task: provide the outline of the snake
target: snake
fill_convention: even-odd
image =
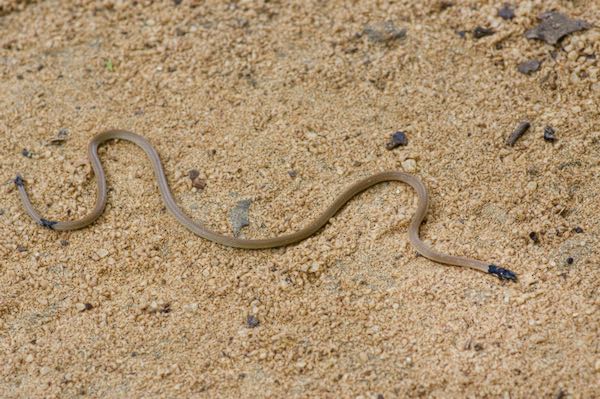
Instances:
[[[55,221],[42,217],[32,204],[25,188],[25,182],[21,175],[17,174],[14,181],[19,193],[21,201],[26,212],[36,223],[46,228],[57,231],[66,231],[84,228],[98,219],[103,212],[107,201],[107,181],[98,154],[98,147],[109,140],[119,139],[134,143],[144,151],[150,160],[163,201],[169,212],[184,226],[198,236],[222,245],[236,248],[257,250],[287,246],[299,242],[316,233],[352,198],[371,187],[382,182],[397,181],[407,184],[415,190],[418,198],[417,207],[408,227],[408,237],[418,254],[438,263],[469,268],[493,275],[502,280],[517,281],[517,276],[514,272],[491,263],[470,258],[450,255],[436,251],[422,240],[419,233],[420,227],[427,213],[429,202],[428,189],[418,177],[401,171],[383,171],[357,181],[340,194],[317,218],[306,226],[295,232],[271,238],[251,239],[234,237],[221,234],[193,220],[179,207],[171,191],[157,151],[147,139],[135,133],[124,130],[106,130],[94,136],[88,143],[88,157],[96,178],[97,190],[95,205],[92,211],[79,220]]]

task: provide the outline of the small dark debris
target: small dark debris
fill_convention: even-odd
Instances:
[[[492,35],[496,32],[494,30],[490,28],[486,28],[479,26],[477,26],[473,31],[473,36],[475,39],[479,39],[488,36]]]
[[[143,109],[139,108],[135,110],[134,113],[135,116],[140,116],[144,114],[144,113]]]
[[[69,241],[64,239],[60,240],[61,247],[62,246],[64,247],[69,245]]]
[[[192,181],[198,177],[199,177],[199,171],[195,169],[193,169],[188,172],[188,176]]]
[[[466,36],[466,31],[464,30],[460,30],[458,31],[455,32],[462,38],[465,38]]]
[[[181,4],[182,2],[182,0],[173,0],[174,5],[177,6]]]
[[[482,348],[484,348],[482,344],[478,343],[474,344],[473,349],[476,351],[480,351],[484,349]]]
[[[505,20],[512,20],[515,16],[514,10],[510,4],[508,3],[504,3],[502,7],[498,10],[498,16]]]
[[[4,215],[5,211],[4,209],[0,209],[0,216]]]
[[[364,29],[363,33],[367,35],[368,39],[373,42],[380,43],[389,43],[398,40],[403,39],[406,35],[406,29],[398,29],[392,21],[385,21],[366,26]]]
[[[546,126],[544,129],[543,137],[545,141],[549,142],[553,142],[556,141],[555,130],[550,126]]]
[[[574,32],[588,29],[592,26],[587,22],[583,20],[574,20],[563,14],[558,12],[551,11],[543,13],[538,17],[542,22],[536,27],[525,32],[525,37],[529,39],[535,39],[542,40],[549,44],[554,45],[560,41],[564,37]]]
[[[512,147],[523,134],[529,129],[530,125],[531,124],[527,121],[522,121],[512,133],[509,137],[506,142],[507,145]]]
[[[576,227],[572,230],[576,233],[580,234],[584,232],[584,230],[580,227],[578,226]]]
[[[33,154],[29,151],[27,149],[23,149],[21,152],[22,155],[28,158],[32,158]]]
[[[16,76],[18,80],[23,80],[24,78],[22,74],[19,74]]]
[[[37,71],[41,71],[44,67],[44,66],[43,64],[39,64],[37,67]]]
[[[382,394],[378,394],[377,397],[377,399],[384,399],[384,395]]]
[[[246,321],[246,323],[249,328],[253,328],[257,327],[260,323],[260,322],[256,316],[252,315],[248,315]]]
[[[541,63],[540,61],[532,59],[524,62],[520,63],[517,68],[520,73],[526,74],[530,74],[539,70]]]
[[[295,178],[297,176],[297,172],[294,170],[290,170],[289,169],[288,174],[291,178]]]
[[[17,245],[17,251],[23,253],[21,252],[25,252],[27,251],[27,247],[26,247],[22,245]]]
[[[539,241],[539,237],[537,233],[538,232],[530,232],[529,236],[532,241],[536,244],[537,244],[541,241]]]
[[[84,303],[84,307],[83,311],[87,311],[93,309],[93,305],[89,303]]]
[[[567,264],[572,265],[574,262],[574,258],[572,257],[568,257],[566,260]]]
[[[405,133],[401,131],[397,131],[391,135],[391,139],[390,140],[386,145],[386,149],[391,150],[396,148],[400,146],[405,146],[408,144],[408,140],[406,135]]]
[[[131,357],[137,357],[138,355],[139,354],[135,351],[134,351],[130,353]]]

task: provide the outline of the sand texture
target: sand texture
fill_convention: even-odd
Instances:
[[[503,1],[250,1],[28,1],[0,0],[0,398],[130,397],[273,398],[600,398],[600,0],[524,1],[498,15]],[[496,263],[519,274],[514,284],[470,269],[440,265],[416,254],[405,233],[417,202],[413,190],[401,183],[382,183],[353,199],[318,234],[287,248],[254,251],[227,248],[192,235],[165,210],[149,163],[142,150],[128,142],[109,142],[99,149],[109,185],[108,204],[101,218],[83,230],[57,233],[36,225],[24,212],[12,179],[20,172],[35,205],[50,220],[81,218],[94,207],[96,184],[86,158],[86,144],[93,135],[110,128],[127,129],[146,136],[159,152],[175,197],[189,215],[222,233],[261,239],[297,230],[316,217],[342,190],[360,178],[385,170],[404,170],[420,176],[431,191],[430,211],[420,234],[438,250]],[[524,36],[547,10],[559,12],[577,21],[547,40]],[[506,140],[523,120],[532,126],[509,147]],[[403,130],[409,144],[391,149],[390,135]],[[528,35],[548,34],[543,28]]]

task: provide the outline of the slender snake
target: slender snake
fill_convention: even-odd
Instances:
[[[93,137],[88,146],[88,156],[96,177],[97,187],[97,196],[94,209],[82,219],[71,221],[51,221],[42,217],[32,204],[25,189],[22,177],[17,175],[14,181],[18,189],[21,200],[26,211],[34,221],[47,228],[59,231],[80,229],[92,223],[103,213],[107,200],[107,189],[105,175],[98,156],[98,147],[106,141],[113,139],[122,139],[136,144],[143,149],[151,161],[161,194],[166,207],[178,221],[198,236],[226,246],[248,249],[261,249],[279,247],[298,242],[312,235],[325,225],[332,216],[346,203],[357,194],[376,184],[387,181],[400,181],[409,185],[416,191],[418,198],[418,205],[408,229],[409,240],[421,255],[433,261],[445,264],[472,268],[483,272],[492,274],[503,280],[517,280],[517,275],[511,271],[492,264],[469,258],[453,256],[435,251],[419,238],[419,228],[426,214],[428,206],[428,192],[423,183],[416,176],[396,171],[381,172],[356,182],[339,195],[331,205],[314,221],[297,232],[267,239],[244,239],[222,235],[194,221],[179,208],[169,188],[158,153],[146,139],[134,133],[122,130],[108,130]]]

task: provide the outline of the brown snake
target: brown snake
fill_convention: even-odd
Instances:
[[[428,192],[423,183],[416,176],[396,171],[381,172],[356,182],[339,195],[331,205],[314,221],[297,232],[267,239],[244,239],[222,235],[193,220],[179,208],[169,188],[158,153],[146,139],[134,133],[122,130],[108,130],[93,137],[88,146],[88,156],[96,177],[97,187],[97,196],[94,209],[82,219],[71,221],[51,221],[42,217],[33,206],[27,194],[22,177],[18,175],[14,181],[18,189],[25,210],[37,223],[47,228],[59,231],[80,229],[92,223],[103,213],[107,200],[107,191],[105,175],[98,156],[98,146],[107,141],[113,139],[127,140],[136,144],[143,149],[150,159],[165,206],[175,217],[182,224],[198,236],[226,246],[249,249],[260,249],[284,246],[301,241],[318,231],[346,203],[357,194],[376,184],[387,181],[400,181],[409,185],[416,191],[418,198],[418,205],[414,216],[411,221],[408,231],[409,240],[419,253],[429,259],[440,263],[471,268],[497,276],[501,279],[517,281],[516,275],[508,269],[501,268],[493,264],[469,258],[453,256],[435,251],[419,238],[419,228],[426,214],[428,206]]]

